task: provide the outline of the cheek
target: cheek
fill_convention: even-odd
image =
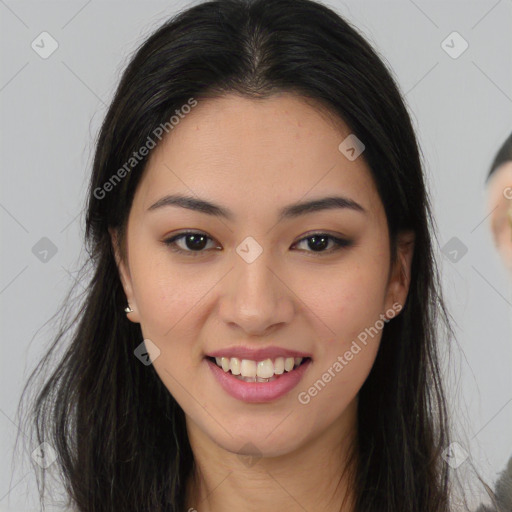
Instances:
[[[328,272],[320,270],[316,274],[312,272],[303,275],[297,283],[298,293],[302,299],[322,322],[322,338],[328,337],[331,343],[338,341],[346,341],[356,337],[362,330],[373,325],[383,311],[387,273],[385,273],[382,264],[377,265],[374,261],[364,262],[361,258],[355,259],[337,267],[332,267]]]
[[[309,382],[305,382],[297,394],[297,398],[302,407],[306,407],[307,415],[303,422],[320,425],[330,424],[339,417],[356,398],[360,390],[367,378],[373,365],[377,353],[376,344],[368,347],[362,347],[352,354],[350,360],[346,359],[346,352],[342,350],[337,350],[323,361]]]
[[[367,276],[353,273],[325,288],[325,300],[323,309],[318,309],[323,313],[322,318],[323,322],[331,331],[327,337],[321,336],[322,343],[317,346],[318,354],[314,372],[308,382],[304,383],[297,398],[301,404],[317,404],[309,408],[311,422],[332,422],[357,395],[372,369],[379,347],[383,329],[386,324],[379,316],[383,313],[381,297],[382,288],[376,285],[377,279],[370,280]]]
[[[130,255],[133,288],[137,303],[137,307],[140,315],[141,327],[145,336],[163,340],[172,336],[187,320],[187,315],[193,314],[206,292],[214,283],[213,277],[204,275],[200,278],[191,265],[178,266],[171,264],[171,260],[165,251],[157,250],[152,256],[149,251],[136,251]]]
[[[315,393],[323,396],[318,400],[327,406],[336,403],[335,411],[340,411],[355,396],[366,379],[374,363],[385,323],[380,316],[384,313],[384,301],[387,277],[387,261],[384,256],[378,262],[377,252],[368,251],[369,257],[360,253],[349,259],[344,264],[334,268],[327,274],[308,275],[302,282],[301,287],[304,302],[311,306],[316,316],[323,321],[317,323],[321,331],[318,335],[318,340],[323,342],[317,346],[319,357],[313,380],[307,386],[313,386],[307,394],[312,397]]]
[[[157,249],[149,250],[146,246],[146,250],[134,250],[130,254],[130,264],[133,289],[136,298],[143,338],[151,340],[159,349],[158,357],[153,360],[153,366],[163,383],[176,399],[188,409],[194,406],[194,401],[189,398],[192,387],[192,376],[196,374],[198,359],[194,354],[198,349],[196,342],[196,333],[191,323],[199,321],[197,316],[201,309],[201,302],[209,288],[213,286],[214,282],[210,283],[206,276],[199,277],[193,269],[193,265],[175,265],[164,251]],[[192,395],[200,397],[200,390],[194,390]]]

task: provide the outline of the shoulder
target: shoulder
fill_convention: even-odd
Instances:
[[[494,491],[496,496],[496,499],[500,507],[500,510],[507,511],[512,511],[512,456],[508,462],[506,467],[500,474],[496,483]],[[474,512],[496,512],[495,506],[490,505],[482,505]]]
[[[508,462],[507,466],[502,472],[497,482],[495,491],[500,504],[506,510],[512,510],[512,456]]]

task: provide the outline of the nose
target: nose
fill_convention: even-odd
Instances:
[[[232,328],[237,328],[247,335],[258,336],[265,336],[291,322],[295,310],[294,305],[294,296],[290,284],[285,281],[278,270],[266,259],[264,251],[254,262],[248,263],[241,258],[237,259],[234,267],[227,277],[228,281],[225,292],[222,296],[219,310],[222,321]]]

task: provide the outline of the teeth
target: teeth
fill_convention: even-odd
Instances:
[[[272,377],[274,374],[274,367],[273,363],[271,359],[266,359],[266,360],[258,362],[257,365],[257,376],[261,378],[265,378],[266,379]]]
[[[278,357],[274,362],[274,373],[278,375],[283,374],[285,365],[284,358],[282,357]]]
[[[241,364],[239,359],[237,358],[232,358],[231,357],[229,366],[232,374],[235,375],[240,375],[241,373]]]
[[[284,367],[286,371],[290,371],[293,369],[295,360],[291,357],[287,358],[286,358],[284,362]]]
[[[217,365],[223,369],[226,373],[229,371],[240,379],[249,382],[267,382],[275,380],[275,375],[282,375],[285,371],[289,372],[302,363],[303,358],[299,357],[278,357],[273,361],[269,358],[258,362],[251,360],[235,358],[217,357],[215,359]]]
[[[241,375],[244,377],[256,377],[257,373],[257,369],[255,361],[243,359],[241,362],[240,367]]]

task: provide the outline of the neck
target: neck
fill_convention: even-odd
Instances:
[[[357,441],[356,424],[357,402],[353,401],[339,419],[317,435],[288,453],[273,457],[245,457],[227,450],[217,444],[187,418],[187,428],[195,462],[194,473],[187,483],[187,511],[212,512],[242,509],[249,512],[265,510],[269,512],[294,512],[298,510],[314,510],[318,512],[354,512],[354,496],[351,476],[354,472],[354,462],[350,462],[350,454]]]

